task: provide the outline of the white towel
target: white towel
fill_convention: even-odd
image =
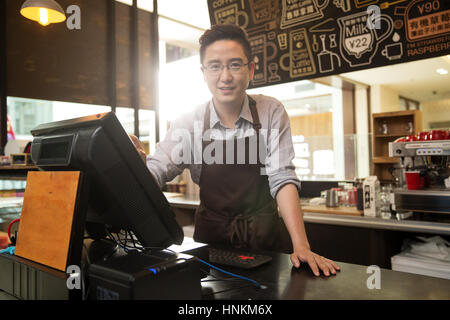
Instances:
[[[409,255],[413,255],[419,257],[425,257],[443,261],[447,261],[450,262],[450,243],[444,239],[439,236],[434,236],[429,238],[421,237],[416,237],[423,242],[408,241],[405,246],[407,250],[406,251]]]

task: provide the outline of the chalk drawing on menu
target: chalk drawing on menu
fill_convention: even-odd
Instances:
[[[387,1],[384,2],[380,4],[380,9],[386,9],[393,5],[407,1],[409,0],[395,0],[391,2]]]
[[[268,82],[270,83],[277,82],[281,81],[281,78],[279,74],[278,75],[279,68],[278,64],[274,62],[271,62],[268,67],[269,75]]]
[[[276,19],[276,15],[278,10],[278,6],[279,0],[249,0],[250,6],[251,16],[254,24],[256,25],[268,22]]]
[[[381,54],[385,57],[390,61],[400,59],[403,57],[403,43],[399,42],[401,38],[399,34],[395,32],[392,38],[393,43],[387,44],[381,52]]]
[[[316,73],[316,68],[312,54],[311,47],[309,41],[307,37],[307,33],[305,28],[301,28],[289,32],[289,52],[284,54],[280,57],[279,64],[282,70],[289,72],[291,78],[296,78],[308,75],[312,75]],[[288,60],[288,64],[284,63]]]
[[[433,38],[450,32],[450,9],[445,10],[441,10],[441,3],[437,0],[430,1],[420,0],[414,0],[406,6],[396,6],[394,14],[398,16],[403,16],[407,39],[411,42]]]
[[[380,1],[378,0],[354,0],[355,7],[358,8],[363,8],[368,6],[377,4]]]
[[[244,11],[238,10],[238,5],[239,4],[235,3],[216,10],[215,9],[214,14],[215,20],[217,24],[234,24],[239,26],[245,29],[247,27],[249,20],[247,13]]]
[[[309,32],[333,32],[335,29],[335,20],[331,18],[329,18],[309,28]]]
[[[277,55],[278,51],[275,43],[271,41],[267,41],[266,34],[260,34],[249,38],[253,59],[254,64],[255,62],[255,70],[252,82],[254,86],[255,85],[259,85],[267,83],[267,62],[273,59]],[[272,52],[269,56],[268,52],[268,48],[271,48]]]
[[[366,11],[362,11],[354,14],[338,18],[337,20],[340,31],[340,49],[341,57],[349,63],[351,67],[371,64],[374,57],[378,50],[379,44],[387,38],[393,32],[393,20],[387,15],[383,14],[379,15],[379,19],[387,24],[387,27],[384,32],[380,35],[380,31],[374,28],[368,28],[367,21],[370,17]]]
[[[288,46],[287,33],[281,33],[277,35],[278,43],[280,49],[283,50],[287,49]]]
[[[350,0],[333,0],[333,4],[338,8],[340,8],[343,12],[347,12],[351,10],[351,5]]]
[[[322,51],[317,55],[320,73],[332,72],[335,71],[335,65],[334,61],[337,61],[339,67],[341,67],[341,61],[339,55],[328,50],[327,51],[326,45],[326,41],[327,35],[325,34],[320,34],[319,38],[320,37],[322,45]]]
[[[323,0],[322,4],[318,4],[318,0],[283,0],[282,2],[281,21],[280,28],[285,29],[300,25],[309,22],[322,19],[324,16],[322,10],[329,5],[329,0]]]
[[[320,48],[317,36],[318,33],[322,33],[319,35],[322,46],[322,50],[317,56],[319,68],[320,73],[332,72],[335,71],[335,63],[341,68],[341,60],[338,54],[331,51],[327,50],[325,42],[328,37],[329,47],[331,49],[337,47],[336,33],[333,32],[336,30],[335,23],[335,19],[329,18],[317,24],[316,24],[309,28],[309,33],[312,34],[312,48],[315,53],[319,52]]]

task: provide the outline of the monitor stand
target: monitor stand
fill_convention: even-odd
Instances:
[[[86,239],[84,242],[84,249],[82,258],[84,262],[89,264],[107,260],[111,258],[119,256],[125,254],[124,250],[120,248],[117,244],[110,240],[106,239],[100,239],[94,240],[90,239]]]

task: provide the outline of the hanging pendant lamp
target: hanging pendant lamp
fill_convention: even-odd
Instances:
[[[65,21],[66,17],[64,11],[60,5],[56,1],[52,0],[28,0],[23,3],[20,12],[24,17],[36,21],[42,25],[45,26],[51,23],[57,23]]]

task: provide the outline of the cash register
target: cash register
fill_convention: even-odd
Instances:
[[[201,294],[199,262],[192,256],[168,251],[169,246],[182,243],[184,235],[167,200],[136,150],[131,140],[113,112],[109,112],[85,117],[39,125],[31,131],[34,138],[31,147],[31,159],[43,171],[81,171],[84,177],[82,203],[78,204],[77,225],[73,227],[72,247],[68,260],[72,265],[86,266],[83,280],[84,288],[77,291],[67,288],[67,274],[23,258],[4,254],[0,255],[0,289],[17,298],[30,299],[199,299]]]

